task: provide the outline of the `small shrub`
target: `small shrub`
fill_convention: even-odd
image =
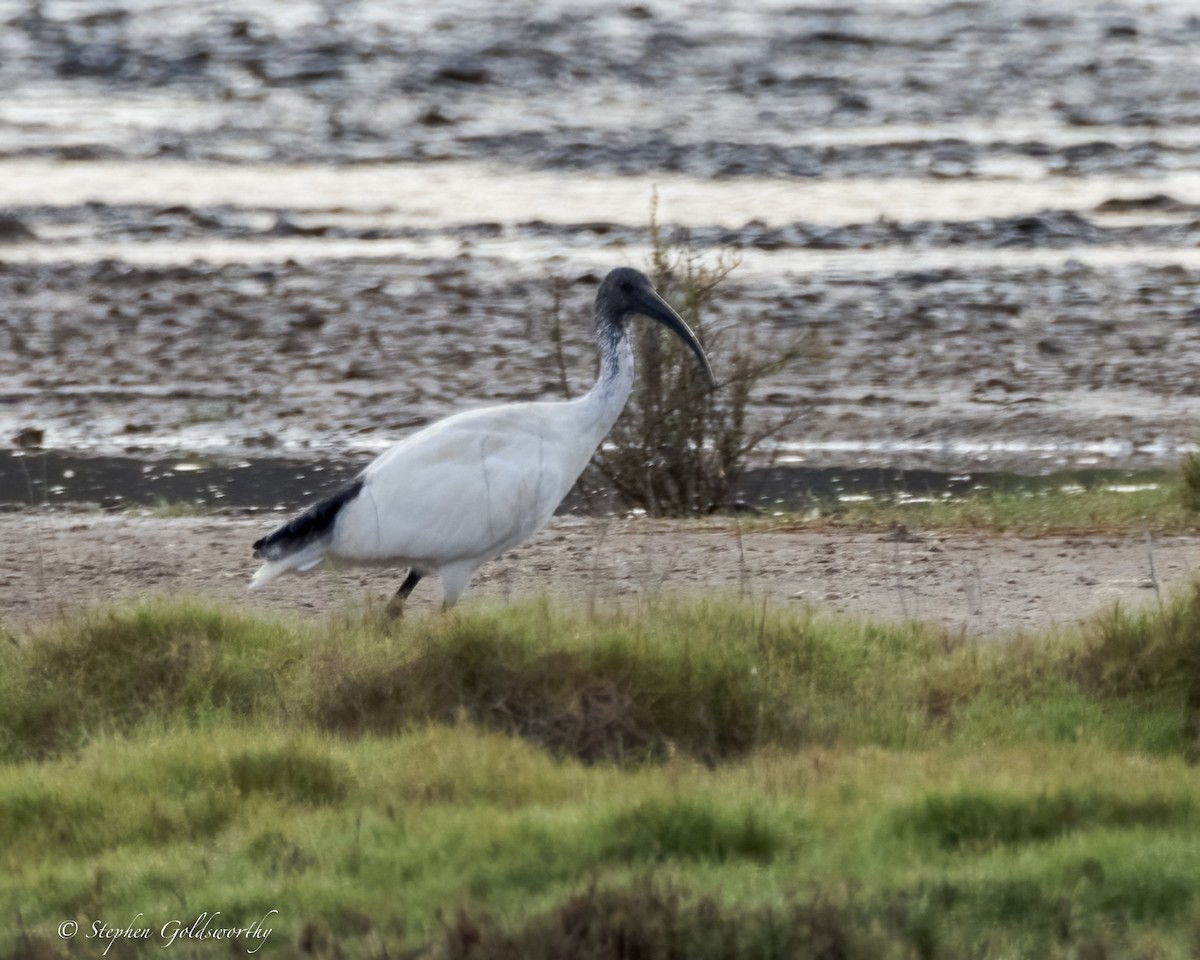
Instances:
[[[752,458],[802,414],[800,408],[756,424],[750,417],[751,399],[763,382],[811,354],[809,337],[799,336],[765,356],[747,345],[751,331],[713,328],[709,315],[717,290],[737,265],[724,257],[706,267],[694,253],[672,247],[660,230],[654,201],[649,228],[653,251],[649,274],[655,289],[673,306],[701,341],[718,377],[718,387],[711,391],[697,368],[695,357],[657,323],[640,323],[632,328],[638,372],[629,402],[582,480],[586,489],[613,489],[626,507],[642,509],[651,516],[686,516],[733,508],[733,492]],[[556,293],[555,311],[548,326],[563,393],[569,397]]]
[[[1180,487],[1180,498],[1184,509],[1190,513],[1200,513],[1200,453],[1189,453],[1183,459],[1181,465],[1182,483]]]

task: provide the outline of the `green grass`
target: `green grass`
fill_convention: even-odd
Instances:
[[[970,644],[915,625],[875,625],[725,603],[656,605],[602,618],[534,603],[388,625],[368,620],[301,624],[165,602],[97,611],[0,649],[0,957],[101,956],[93,921],[127,927],[140,912],[155,930],[151,941],[116,941],[107,956],[156,955],[162,924],[220,910],[224,927],[251,924],[272,910],[272,932],[256,956],[431,957],[1190,957],[1200,934],[1200,774],[1194,767],[1200,710],[1200,592],[1146,614],[1109,613],[1077,633]],[[185,956],[228,955],[225,941],[188,941]],[[81,934],[67,942],[55,933],[64,920],[78,921]]]
[[[157,518],[164,519],[187,518],[211,515],[215,509],[214,505],[205,502],[195,501],[172,501],[159,498],[151,509],[151,515]]]
[[[1031,483],[1030,478],[1017,478],[1012,485],[956,497],[899,492],[892,497],[834,502],[814,501],[808,509],[751,521],[751,526],[767,528],[839,527],[885,529],[899,523],[914,529],[977,530],[1018,534],[1026,536],[1132,532],[1172,533],[1196,530],[1200,523],[1196,507],[1200,500],[1190,474],[1162,471],[1146,471],[1117,479],[1058,474]]]

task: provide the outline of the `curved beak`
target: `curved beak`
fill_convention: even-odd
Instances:
[[[715,390],[717,383],[708,359],[698,339],[682,318],[672,309],[668,303],[652,290],[647,290],[639,298],[637,304],[637,312],[661,323],[677,335],[691,350],[698,360],[710,388]]]

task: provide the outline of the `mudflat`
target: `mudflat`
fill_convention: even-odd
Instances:
[[[1041,13],[1022,3],[806,5],[547,5],[532,16],[472,0],[442,6],[268,2],[236,15],[215,1],[152,8],[134,0],[107,4],[0,2],[5,41],[0,62],[0,438],[42,429],[46,447],[155,457],[167,453],[362,456],[451,411],[489,402],[561,396],[563,376],[545,330],[557,307],[563,321],[565,380],[582,390],[593,375],[589,306],[598,278],[613,265],[646,266],[652,197],[666,238],[706,260],[740,260],[708,318],[733,341],[767,354],[798,336],[811,336],[811,354],[755,391],[754,414],[807,411],[777,438],[784,453],[810,464],[1041,471],[1059,466],[1168,466],[1193,441],[1200,416],[1200,29],[1192,5],[1067,2]]]

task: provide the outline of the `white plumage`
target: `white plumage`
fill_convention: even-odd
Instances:
[[[437,573],[442,581],[445,606],[453,606],[480,566],[529,538],[549,520],[617,419],[633,387],[633,358],[626,325],[635,313],[650,316],[674,330],[695,353],[711,385],[712,375],[701,346],[690,329],[653,290],[647,278],[636,270],[621,268],[608,274],[597,293],[595,328],[601,355],[601,373],[592,391],[572,401],[511,403],[453,415],[396,444],[369,465],[347,489],[313,507],[253,546],[265,562],[251,581],[250,589],[260,588],[286,572],[310,570],[327,556],[346,562],[407,566],[410,572],[389,608],[396,613],[421,577]]]

